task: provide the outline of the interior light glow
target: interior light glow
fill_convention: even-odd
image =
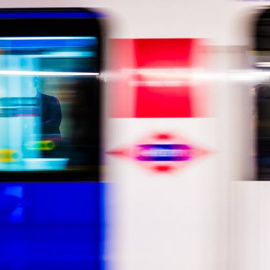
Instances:
[[[68,40],[94,40],[97,38],[93,37],[79,37],[81,36],[75,37],[66,37],[62,36],[60,37],[0,37],[0,40]]]

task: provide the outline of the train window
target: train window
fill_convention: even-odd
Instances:
[[[48,180],[48,176],[53,179],[61,180],[61,175],[66,179],[89,180],[92,176],[95,181],[99,177],[100,121],[100,84],[99,77],[101,66],[101,32],[97,13],[80,9],[34,9],[25,9],[21,10],[0,10],[0,164],[0,174],[16,180],[22,177],[24,181],[33,177]]]

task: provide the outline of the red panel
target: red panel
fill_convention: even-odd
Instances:
[[[186,67],[190,67],[191,50],[194,43],[194,39],[137,39],[134,44],[135,46],[135,63],[137,68],[150,68],[154,67],[167,68],[174,67],[172,68]]]
[[[168,86],[161,86],[155,87],[151,86],[137,87],[136,110],[135,117],[150,117],[154,118],[169,117],[192,117],[190,95],[191,87],[185,85],[176,87]],[[187,68],[191,68],[191,60],[192,56],[191,52],[194,41],[191,39],[140,39],[135,41],[135,58],[136,68],[158,69],[167,70],[174,68],[182,69]],[[158,81],[160,81],[166,84],[166,79],[169,84],[171,82],[167,79],[161,78],[154,78]],[[141,81],[147,80],[147,78],[140,78]]]
[[[167,87],[137,87],[136,117],[149,117],[153,118],[158,117],[158,118],[167,117],[191,117],[192,115],[190,103],[189,92],[190,91],[189,87]]]
[[[200,66],[202,61],[201,46],[201,40],[193,39],[115,39],[111,41],[111,61],[110,65],[112,70],[118,77],[111,82],[110,87],[110,117],[117,117],[163,118],[186,117],[204,117],[207,113],[207,108],[205,91],[205,87],[201,85],[194,87],[191,82],[184,78],[177,76],[175,69],[189,72]]]

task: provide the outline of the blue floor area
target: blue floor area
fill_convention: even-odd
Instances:
[[[8,184],[1,184],[0,203],[0,269],[7,270],[93,270],[102,269],[101,261],[102,253],[102,221],[103,203],[102,192],[103,186],[98,183],[28,183]]]

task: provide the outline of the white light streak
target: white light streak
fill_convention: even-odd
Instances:
[[[159,85],[168,83],[166,84],[170,85],[177,84],[196,83],[203,82],[222,81],[251,82],[256,82],[264,80],[270,80],[270,70],[249,69],[243,70],[232,70],[228,69],[227,71],[219,72],[209,71],[201,69],[175,68],[151,68],[147,69],[143,69],[122,69],[118,72],[114,72],[108,75],[109,78],[132,80],[134,84],[141,82],[148,82],[153,85],[155,84],[154,81],[156,81]],[[142,77],[138,82],[132,77],[137,75],[141,75]],[[121,73],[124,76],[120,76]],[[269,66],[270,68],[270,61]]]
[[[270,62],[259,62],[255,63],[255,66],[258,67],[270,67]]]
[[[80,77],[88,77],[99,76],[99,73],[95,72],[63,72],[45,71],[32,71],[14,70],[0,70],[0,77],[1,75],[12,76],[44,76],[44,77],[48,76],[52,76],[56,77],[57,76],[64,77],[68,76],[75,77],[79,76]]]
[[[186,81],[187,82],[183,82],[178,80],[179,81],[131,81],[131,85],[136,86],[142,86],[159,87],[177,87],[186,85],[190,85],[190,82]]]

